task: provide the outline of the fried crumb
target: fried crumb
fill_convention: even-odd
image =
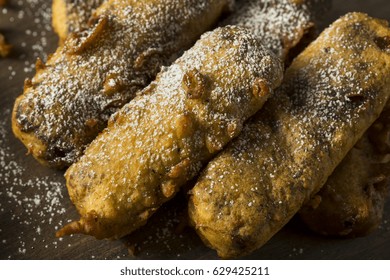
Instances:
[[[9,55],[12,48],[12,46],[6,43],[4,36],[1,33],[0,36],[0,57],[7,57]],[[0,4],[1,6],[1,1]]]

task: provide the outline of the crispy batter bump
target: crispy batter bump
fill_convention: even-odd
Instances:
[[[299,1],[289,0],[242,0],[237,2],[237,7],[235,12],[223,22],[223,25],[238,25],[249,29],[257,36],[262,39],[263,43],[279,57],[283,60],[286,60],[291,49],[296,46],[302,41],[303,37],[309,33],[324,13],[330,9],[331,0],[303,0]]]
[[[335,168],[382,111],[390,95],[390,55],[387,49],[377,43],[379,38],[386,38],[390,33],[387,22],[374,19],[360,13],[350,13],[338,20],[322,33],[319,38],[295,59],[287,71],[285,79],[281,86],[263,109],[245,126],[241,135],[213,160],[209,163],[192,191],[189,204],[189,214],[191,222],[206,244],[217,251],[222,258],[229,258],[249,253],[260,247],[282,228],[312,195],[318,192]],[[360,98],[349,98],[352,94]]]
[[[388,109],[382,113],[380,117],[369,129],[344,159],[328,179],[326,183],[319,193],[312,198],[300,211],[300,216],[305,223],[310,229],[323,235],[353,237],[367,235],[376,229],[381,224],[385,202],[388,195],[390,183],[390,110]]]
[[[70,33],[77,32],[84,29],[88,27],[88,21],[94,12],[101,4],[108,0],[53,0],[52,7],[52,23],[54,30],[58,35],[60,37],[60,41],[63,42]]]
[[[35,76],[25,89],[23,94],[16,100],[13,113],[13,130],[15,134],[41,163],[60,168],[70,165],[80,157],[85,147],[106,127],[108,118],[125,104],[135,97],[136,93],[150,83],[163,65],[170,63],[176,56],[195,42],[203,32],[211,28],[224,10],[229,8],[232,0],[179,0],[175,1],[149,0],[140,1],[132,0],[110,0],[104,2],[96,11],[90,21],[87,29],[73,33],[51,57],[43,68],[39,67]]]
[[[198,174],[203,165],[241,131],[244,121],[258,111],[275,87],[281,83],[283,68],[280,61],[270,52],[246,29],[231,26],[217,29],[204,35],[197,43],[171,66],[160,73],[155,81],[138,96],[112,117],[107,129],[93,141],[79,161],[71,166],[66,173],[68,191],[81,216],[80,220],[67,225],[58,232],[58,236],[76,233],[90,234],[98,238],[118,238],[128,234],[146,223],[147,219],[165,202],[174,196],[181,186]],[[261,90],[265,92],[253,95],[253,88],[260,78],[263,84]]]

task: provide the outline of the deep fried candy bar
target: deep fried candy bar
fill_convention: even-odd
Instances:
[[[170,63],[176,56],[195,42],[201,34],[214,25],[221,13],[231,5],[231,0],[179,0],[175,1],[149,0],[140,1],[132,0],[110,0],[103,3],[95,13],[88,28],[82,31],[73,33],[45,64],[38,60],[36,66],[37,72],[34,78],[25,82],[24,92],[15,102],[12,120],[14,134],[23,142],[33,156],[42,163],[55,167],[61,168],[69,165],[78,159],[87,145],[105,128],[109,117],[135,96],[137,92],[149,84],[163,65]]]
[[[387,22],[371,18],[364,14],[350,13],[338,20],[322,33],[319,38],[295,59],[287,71],[284,82],[259,113],[245,126],[241,135],[213,160],[209,163],[192,191],[189,204],[189,214],[191,222],[205,243],[216,250],[221,257],[228,258],[250,253],[260,247],[285,225],[313,195],[318,192],[336,167],[369,127],[379,116],[390,96],[390,48],[389,44],[390,32]]]

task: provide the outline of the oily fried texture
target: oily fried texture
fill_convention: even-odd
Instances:
[[[222,12],[229,7],[230,0],[179,0],[175,1],[151,0],[140,1],[132,0],[108,0],[98,8],[88,29],[74,33],[68,37],[63,46],[58,48],[45,65],[39,59],[37,63],[37,72],[34,78],[26,81],[23,94],[15,102],[12,120],[14,134],[21,140],[33,155],[41,163],[60,168],[70,165],[80,157],[85,147],[106,127],[108,118],[130,100],[134,98],[137,92],[149,84],[163,65],[170,63],[176,55],[192,45],[202,33],[213,26]]]
[[[108,0],[53,0],[52,5],[52,22],[54,30],[58,35],[60,37],[60,41],[63,42],[70,33],[74,32],[79,31],[88,27],[88,21],[93,13],[101,4]]]
[[[7,57],[9,54],[12,48],[12,46],[7,44],[3,35],[1,33],[0,36],[0,57]]]
[[[324,235],[353,237],[367,235],[378,227],[382,220],[384,206],[388,193],[390,182],[390,111],[388,108],[369,129],[344,159],[328,179],[326,183],[319,193],[313,197],[309,203],[301,209],[300,216],[307,226],[314,231]]]
[[[323,186],[327,178],[357,141],[380,114],[390,95],[390,47],[386,42],[390,35],[387,22],[373,19],[364,14],[350,13],[338,20],[322,33],[319,38],[295,59],[287,71],[284,82],[258,114],[245,126],[241,135],[213,160],[209,163],[192,191],[189,204],[189,216],[192,224],[206,244],[217,251],[222,258],[231,258],[250,253],[260,247],[285,225],[309,198]]]
[[[119,238],[131,232],[146,223],[147,219],[165,202],[173,197],[180,187],[196,175],[206,161],[222,149],[229,141],[240,133],[244,122],[260,108],[274,88],[281,83],[283,69],[279,60],[270,52],[247,30],[236,27],[225,27],[206,34],[187,52],[170,67],[159,74],[155,82],[142,91],[140,95],[113,116],[107,129],[93,141],[79,161],[71,166],[66,173],[68,191],[81,216],[80,220],[67,225],[58,232],[58,236],[76,233],[88,234],[99,238]]]
[[[304,36],[308,34],[314,27],[318,20],[330,7],[330,0],[303,0],[299,1],[293,0],[242,0],[237,2],[237,7],[235,12],[223,22],[223,25],[236,25],[248,28],[257,36],[262,39],[265,45],[283,60],[286,60],[291,49],[301,42]]]

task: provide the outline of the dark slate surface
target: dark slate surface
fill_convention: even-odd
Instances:
[[[14,47],[12,56],[6,59],[0,59],[0,259],[165,259],[217,259],[215,252],[204,246],[193,230],[185,226],[185,194],[181,193],[153,217],[147,225],[131,236],[118,241],[99,241],[87,236],[73,236],[58,240],[54,235],[57,228],[68,220],[77,218],[77,213],[67,196],[63,172],[51,170],[40,165],[30,156],[26,156],[26,148],[13,137],[10,126],[10,115],[15,98],[22,92],[24,78],[33,76],[32,66],[38,56],[45,59],[45,54],[54,50],[57,45],[57,38],[50,30],[50,15],[42,5],[50,6],[50,1],[37,0],[23,1],[14,0],[5,8],[0,8],[0,31]],[[390,259],[390,204],[388,202],[383,223],[379,229],[368,237],[352,239],[331,239],[318,236],[310,232],[295,218],[264,246],[245,259]],[[348,11],[363,11],[373,16],[390,20],[390,2],[386,0],[350,1],[334,1],[333,9],[324,22],[324,27]]]

